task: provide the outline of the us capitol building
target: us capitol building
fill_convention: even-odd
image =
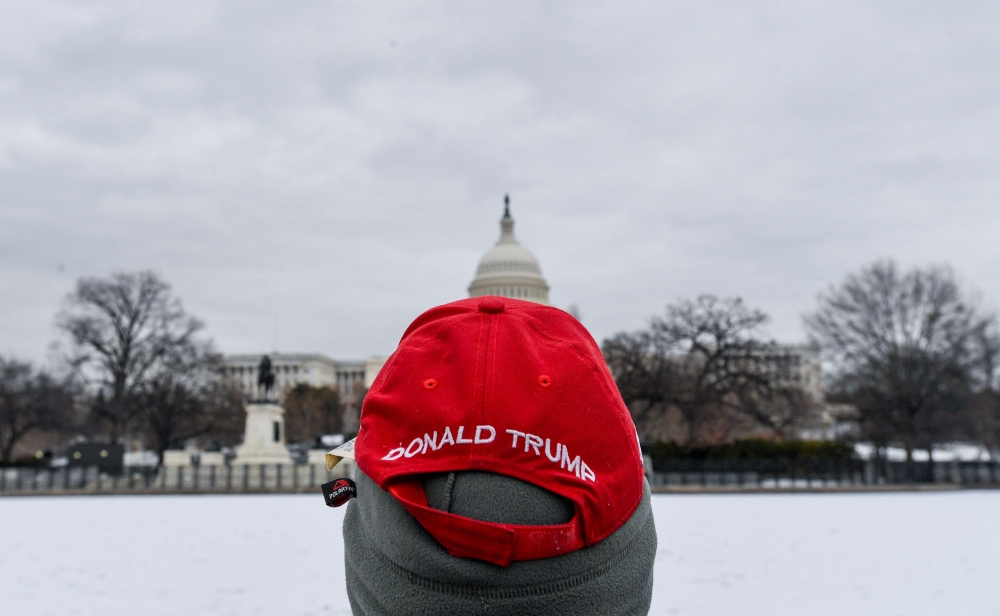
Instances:
[[[339,389],[346,407],[344,420],[346,429],[356,429],[360,409],[356,407],[360,397],[371,385],[387,358],[371,357],[365,360],[335,360],[320,354],[294,354],[274,353],[269,355],[275,379],[275,390],[280,393],[301,383],[317,387],[329,386]],[[547,304],[549,287],[543,277],[538,263],[534,256],[518,243],[514,235],[514,220],[510,213],[509,197],[505,196],[504,213],[500,221],[500,237],[496,245],[481,258],[474,278],[468,289],[470,297],[492,295],[515,298]],[[229,377],[239,385],[249,400],[257,394],[258,367],[262,354],[253,354],[229,355],[224,358],[224,370]]]
[[[549,287],[534,256],[517,242],[514,233],[514,220],[510,212],[509,196],[505,196],[503,216],[500,221],[500,236],[498,241],[481,259],[468,291],[470,297],[489,295],[508,297],[548,304]],[[387,358],[379,357],[351,361],[335,360],[319,354],[275,354],[269,355],[275,377],[275,390],[280,393],[302,382],[315,387],[329,386],[338,388],[346,407],[344,420],[346,430],[356,429],[360,411],[357,404],[363,394],[371,385]],[[779,363],[788,380],[796,383],[816,400],[822,399],[819,349],[811,345],[781,344],[771,359]],[[228,375],[239,384],[249,399],[256,394],[258,365],[262,354],[229,355],[225,359],[225,369]]]

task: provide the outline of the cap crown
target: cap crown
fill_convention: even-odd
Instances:
[[[463,300],[428,310],[411,324],[365,398],[356,450],[357,465],[381,487],[404,499],[391,485],[420,474],[469,470],[487,471],[510,476],[538,485],[575,503],[574,532],[580,532],[580,545],[591,545],[608,536],[629,518],[643,495],[643,469],[635,428],[596,343],[577,320],[561,310],[520,300],[490,297]]]

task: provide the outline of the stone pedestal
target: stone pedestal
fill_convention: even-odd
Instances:
[[[219,452],[201,452],[199,458],[199,466],[225,466],[225,457],[223,453]]]
[[[269,402],[248,403],[246,409],[247,413],[245,433],[243,443],[239,448],[232,464],[293,464],[285,445],[284,409],[277,404]]]
[[[166,450],[163,454],[162,465],[167,467],[188,466],[192,465],[191,456],[191,452],[187,450]]]

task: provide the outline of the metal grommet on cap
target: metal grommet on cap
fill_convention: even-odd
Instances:
[[[502,300],[494,298],[482,300],[478,305],[479,311],[492,314],[503,312],[505,308],[505,304]]]

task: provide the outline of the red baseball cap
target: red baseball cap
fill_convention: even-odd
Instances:
[[[604,540],[630,518],[643,496],[644,472],[635,428],[596,342],[575,318],[559,309],[510,298],[478,297],[436,307],[422,314],[406,330],[399,345],[373,383],[365,399],[353,454],[359,468],[398,500],[452,555],[479,559],[506,567],[511,561],[546,558],[568,553]],[[574,504],[575,514],[568,524],[536,526],[495,523],[472,519],[429,507],[420,477],[430,473],[485,471],[521,479],[565,498]]]

